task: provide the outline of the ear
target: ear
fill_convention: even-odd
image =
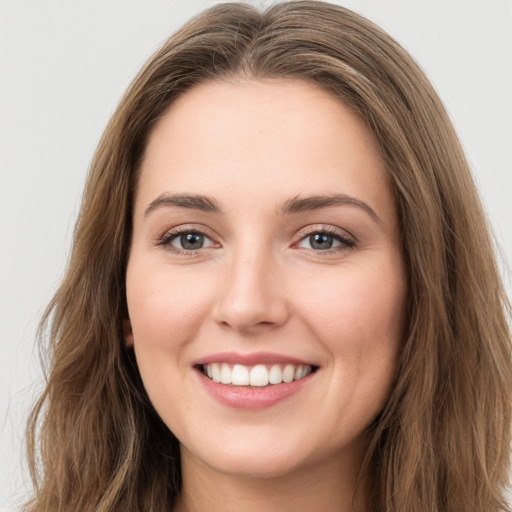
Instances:
[[[125,318],[127,319],[123,319],[123,330],[125,342],[126,347],[132,347],[134,343],[131,323],[129,318]]]

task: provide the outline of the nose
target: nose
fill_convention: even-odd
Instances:
[[[225,271],[219,274],[219,294],[213,310],[214,321],[223,327],[232,329],[236,332],[250,334],[268,330],[284,325],[288,320],[290,311],[289,302],[284,284],[283,271],[272,257],[261,254],[249,256],[245,255],[236,256],[230,261],[226,263]]]

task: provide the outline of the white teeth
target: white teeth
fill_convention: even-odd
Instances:
[[[220,378],[220,382],[223,384],[231,384],[232,382],[232,371],[230,367],[227,363],[222,363],[221,370]]]
[[[295,368],[294,366],[289,364],[285,366],[283,373],[283,380],[285,383],[289,383],[293,381],[294,380],[295,372]]]
[[[260,387],[267,386],[269,382],[269,378],[268,371],[265,365],[260,364],[253,367],[250,372],[249,382],[251,386],[256,386]]]
[[[211,366],[212,380],[215,382],[219,383],[221,380],[221,374],[219,364],[215,363],[206,366]]]
[[[232,385],[249,385],[249,373],[248,368],[240,364],[236,364],[233,368],[232,377]]]
[[[282,381],[282,371],[280,366],[276,364],[274,364],[270,369],[269,373],[268,380],[270,384],[280,384]]]
[[[312,365],[298,365],[288,364],[284,366],[277,364],[270,365],[260,364],[250,367],[240,364],[231,365],[227,363],[211,363],[203,365],[203,369],[206,376],[215,382],[229,385],[263,387],[270,385],[285,383],[289,383],[304,378],[312,372]]]

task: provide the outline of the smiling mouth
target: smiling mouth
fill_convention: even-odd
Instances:
[[[248,366],[240,364],[232,364],[221,362],[197,365],[198,370],[209,379],[214,382],[232,386],[266,387],[285,383],[289,383],[301,380],[317,370],[318,367],[306,364],[273,364],[269,365],[263,364],[257,364],[252,366]]]

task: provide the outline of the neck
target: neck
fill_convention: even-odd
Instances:
[[[191,455],[182,446],[182,466],[183,484],[182,491],[173,512],[238,512],[242,510],[246,512],[281,512],[285,511],[308,512],[315,510],[346,512],[364,512],[367,482],[358,481],[359,464],[346,464],[340,459],[325,462],[320,466],[314,466],[298,470],[283,476],[247,477],[220,473]]]

